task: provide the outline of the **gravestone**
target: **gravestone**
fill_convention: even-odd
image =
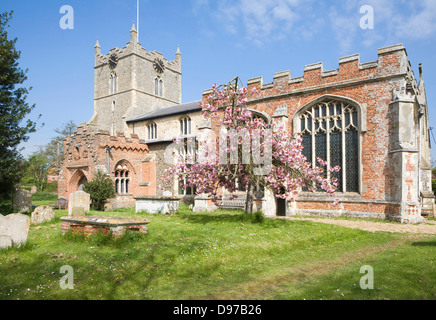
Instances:
[[[0,231],[1,243],[4,245],[12,245],[20,246],[26,243],[30,226],[30,218],[26,215],[21,214],[11,214],[7,216],[0,215]],[[9,237],[11,241],[8,240],[8,236]]]
[[[31,216],[31,224],[36,224],[36,225],[41,223],[53,220],[55,216],[55,212],[53,210],[50,206],[40,206],[35,209]]]
[[[18,189],[15,194],[13,201],[13,203],[14,211],[19,213],[30,212],[32,209],[32,207],[31,192],[27,190],[22,189]]]
[[[13,243],[12,242],[12,238],[10,236],[6,235],[0,235],[0,249],[5,249],[11,247]]]
[[[63,198],[58,198],[60,199],[57,199],[54,207],[57,209],[61,210],[65,210],[67,207],[68,200],[67,202],[67,200]]]
[[[88,213],[90,212],[90,195],[87,193],[83,191],[77,191],[77,192],[70,194],[69,199],[68,208],[69,216],[84,216]]]

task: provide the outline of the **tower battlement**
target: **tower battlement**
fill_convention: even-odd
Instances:
[[[110,49],[108,53],[106,54],[101,53],[100,47],[98,46],[95,55],[95,68],[101,67],[107,64],[111,55],[116,54],[119,60],[129,56],[133,54],[151,62],[152,62],[157,58],[163,60],[167,67],[173,71],[181,74],[181,65],[180,52],[178,48],[176,55],[175,60],[169,60],[161,53],[157,51],[147,51],[139,42],[135,44],[129,42],[126,46],[121,49],[117,47]],[[99,45],[98,40],[97,43]]]
[[[125,120],[154,110],[181,103],[181,54],[178,46],[173,60],[165,58],[163,54],[157,51],[147,51],[138,41],[137,33],[134,23],[130,32],[130,40],[124,48],[113,47],[107,54],[103,54],[98,39],[95,45],[94,88],[94,114],[88,123],[94,128],[109,131],[113,136],[117,132],[122,132],[127,135],[131,134]]]

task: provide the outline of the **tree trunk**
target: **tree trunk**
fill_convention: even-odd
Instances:
[[[255,186],[253,182],[250,181],[248,187],[246,202],[245,207],[245,214],[248,214],[253,213],[254,197],[255,190]]]

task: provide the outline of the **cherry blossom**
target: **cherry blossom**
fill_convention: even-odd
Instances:
[[[251,213],[255,187],[260,185],[273,191],[277,198],[293,200],[301,191],[313,192],[322,191],[334,198],[338,183],[336,178],[329,178],[328,172],[338,172],[340,167],[329,168],[326,172],[327,162],[323,159],[317,158],[318,166],[310,164],[302,153],[303,148],[301,135],[292,135],[282,126],[274,122],[266,123],[263,118],[255,117],[247,107],[250,97],[259,93],[258,89],[254,89],[249,92],[246,87],[239,87],[240,78],[235,78],[231,83],[222,86],[212,85],[213,92],[201,104],[204,117],[217,121],[223,130],[219,134],[219,140],[212,131],[209,138],[195,141],[197,152],[189,160],[183,152],[178,154],[176,163],[165,171],[162,188],[171,189],[175,179],[185,178],[187,182],[184,188],[196,186],[196,194],[208,194],[216,203],[221,200],[220,191],[224,188],[231,193],[235,192],[241,186],[248,192],[246,208],[247,213]],[[179,138],[178,142],[183,150],[187,142]],[[334,199],[333,205],[338,206],[338,200]]]

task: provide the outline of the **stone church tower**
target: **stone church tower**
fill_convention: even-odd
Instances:
[[[94,114],[88,123],[92,128],[108,131],[113,137],[122,132],[128,137],[130,133],[126,124],[126,120],[161,108],[181,103],[181,54],[178,47],[174,61],[169,61],[160,53],[156,51],[148,52],[138,42],[138,35],[134,23],[130,32],[130,41],[123,49],[115,48],[105,55],[101,53],[101,49],[98,39],[95,47]]]
[[[91,181],[99,170],[104,172],[113,180],[116,191],[116,198],[109,200],[112,208],[135,205],[134,196],[156,196],[156,172],[155,155],[150,154],[148,144],[134,132],[134,126],[130,129],[125,121],[167,107],[181,104],[181,54],[178,47],[174,60],[170,61],[157,51],[147,52],[138,41],[138,35],[134,23],[130,32],[130,42],[122,49],[117,48],[111,49],[107,55],[102,54],[98,39],[95,48],[94,114],[88,122],[80,125],[75,133],[64,140],[64,159],[59,174],[58,197],[68,199],[70,194],[82,189],[85,182]]]

